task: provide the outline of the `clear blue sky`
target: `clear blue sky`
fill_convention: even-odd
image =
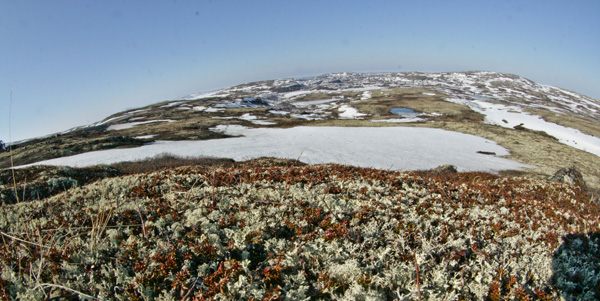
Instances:
[[[257,80],[314,75],[343,71],[369,72],[386,71],[453,71],[484,70],[515,73],[539,82],[569,89],[600,99],[600,1],[509,1],[426,1],[309,1],[260,1],[170,1],[0,0],[0,140],[8,141],[10,94],[12,89],[12,141],[53,133],[100,120],[112,113],[194,93]]]

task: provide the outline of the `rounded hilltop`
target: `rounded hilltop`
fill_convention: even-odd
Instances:
[[[280,79],[255,82],[159,103],[114,114],[97,123],[46,137],[9,145],[12,152],[0,152],[0,167],[20,167],[0,170],[0,218],[1,252],[0,297],[8,299],[74,298],[103,299],[365,299],[455,299],[520,300],[591,299],[600,297],[599,248],[600,129],[597,100],[566,90],[536,83],[515,75],[489,72],[411,73],[340,73],[300,79]],[[434,169],[438,164],[454,164]]]

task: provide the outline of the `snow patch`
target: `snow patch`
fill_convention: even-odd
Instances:
[[[285,115],[290,114],[290,112],[277,110],[269,110],[268,112],[272,114],[279,115]]]
[[[237,118],[239,119],[249,121],[253,123],[253,124],[262,125],[272,125],[276,124],[275,122],[259,119],[259,117],[252,115],[248,113],[246,113],[241,116]]]
[[[317,105],[327,104],[333,102],[341,100],[340,98],[332,98],[334,99],[315,100],[311,101],[295,102],[293,104],[294,106],[299,107],[307,107]]]
[[[416,117],[412,117],[414,118],[403,118],[389,119],[373,120],[370,121],[374,122],[380,122],[399,123],[403,123],[418,122],[425,121],[425,119]]]
[[[133,137],[136,139],[150,139],[156,136],[157,135],[151,134],[153,135],[145,135]]]
[[[174,122],[174,120],[166,119],[164,120],[154,120],[148,121],[134,122],[122,124],[119,124],[111,125],[106,129],[110,131],[115,130],[119,130],[128,129],[138,125],[151,123],[158,122]]]
[[[339,107],[338,111],[343,112],[338,115],[340,118],[349,119],[363,119],[360,117],[368,115],[363,113],[359,113],[357,109],[349,106],[347,105],[341,105],[343,106]]]
[[[301,90],[300,91],[296,91],[284,93],[282,96],[283,99],[287,99],[314,92],[315,91],[311,91]]]
[[[229,93],[225,93],[221,90],[217,90],[217,91],[208,92],[192,94],[182,98],[180,99],[185,100],[197,100],[205,98],[214,97],[224,98],[229,96]]]
[[[272,121],[264,120],[255,120],[251,121],[253,124],[260,125],[276,125],[277,123]]]
[[[341,89],[341,91],[346,92],[358,92],[374,90],[381,89],[381,87],[379,86],[365,86],[367,87],[355,88],[351,88]]]
[[[259,117],[249,114],[251,113],[246,113],[241,116],[237,117],[214,117],[212,118],[219,119],[236,119],[248,121],[254,124],[261,125],[273,125],[278,123],[266,120],[260,119],[259,118]]]
[[[446,99],[449,101],[468,105],[473,110],[485,115],[485,123],[493,124],[508,128],[513,128],[518,125],[532,130],[543,131],[556,138],[562,143],[593,154],[600,156],[600,138],[585,134],[578,130],[566,127],[543,120],[540,116],[532,115],[522,111],[520,107],[514,106],[509,106],[476,100],[472,101],[461,99]]]
[[[161,108],[167,108],[180,105],[181,104],[185,102],[182,101],[174,101],[176,102],[171,102],[167,104],[160,107]]]
[[[311,113],[309,114],[292,114],[291,116],[292,118],[296,118],[308,120],[322,120],[325,116],[319,114]]]
[[[240,161],[266,156],[282,158],[298,158],[303,162],[311,164],[335,163],[384,169],[405,170],[432,169],[442,164],[452,164],[462,171],[473,170],[495,172],[500,170],[525,168],[529,166],[502,157],[479,154],[477,151],[493,152],[501,156],[509,155],[508,151],[492,141],[476,136],[438,129],[397,127],[298,127],[286,129],[276,128],[261,128],[251,129],[241,126],[217,126],[214,130],[230,135],[243,137],[196,141],[158,141],[137,148],[103,150],[39,162],[35,164],[56,165],[64,165],[80,167],[150,158],[163,153],[168,153],[178,156],[207,156],[231,158]]]

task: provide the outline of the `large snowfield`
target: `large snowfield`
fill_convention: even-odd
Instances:
[[[525,168],[529,166],[501,157],[509,155],[508,151],[493,141],[471,135],[437,129],[404,127],[300,127],[286,129],[270,128],[248,128],[241,126],[219,126],[213,130],[240,137],[199,141],[159,141],[137,148],[97,151],[39,162],[34,164],[57,165],[80,167],[144,159],[163,154],[170,154],[180,156],[204,156],[230,158],[239,161],[262,157],[271,157],[297,159],[308,164],[335,163],[391,170],[408,170],[431,169],[443,164],[453,164],[461,171],[483,171],[496,172],[502,170]],[[493,152],[497,156],[478,153],[478,151]]]

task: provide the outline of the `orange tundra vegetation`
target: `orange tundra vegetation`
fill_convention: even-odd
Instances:
[[[103,299],[165,299],[207,300],[216,298],[257,300],[367,298],[436,300],[440,299],[539,300],[598,297],[600,292],[600,277],[597,266],[600,220],[599,207],[585,192],[566,184],[475,172],[459,173],[413,172],[405,173],[337,165],[261,164],[247,162],[221,167],[191,166],[110,178],[69,190],[46,199],[5,205],[0,215],[0,228],[2,232],[0,296],[6,300],[27,296],[43,298],[82,295]]]

